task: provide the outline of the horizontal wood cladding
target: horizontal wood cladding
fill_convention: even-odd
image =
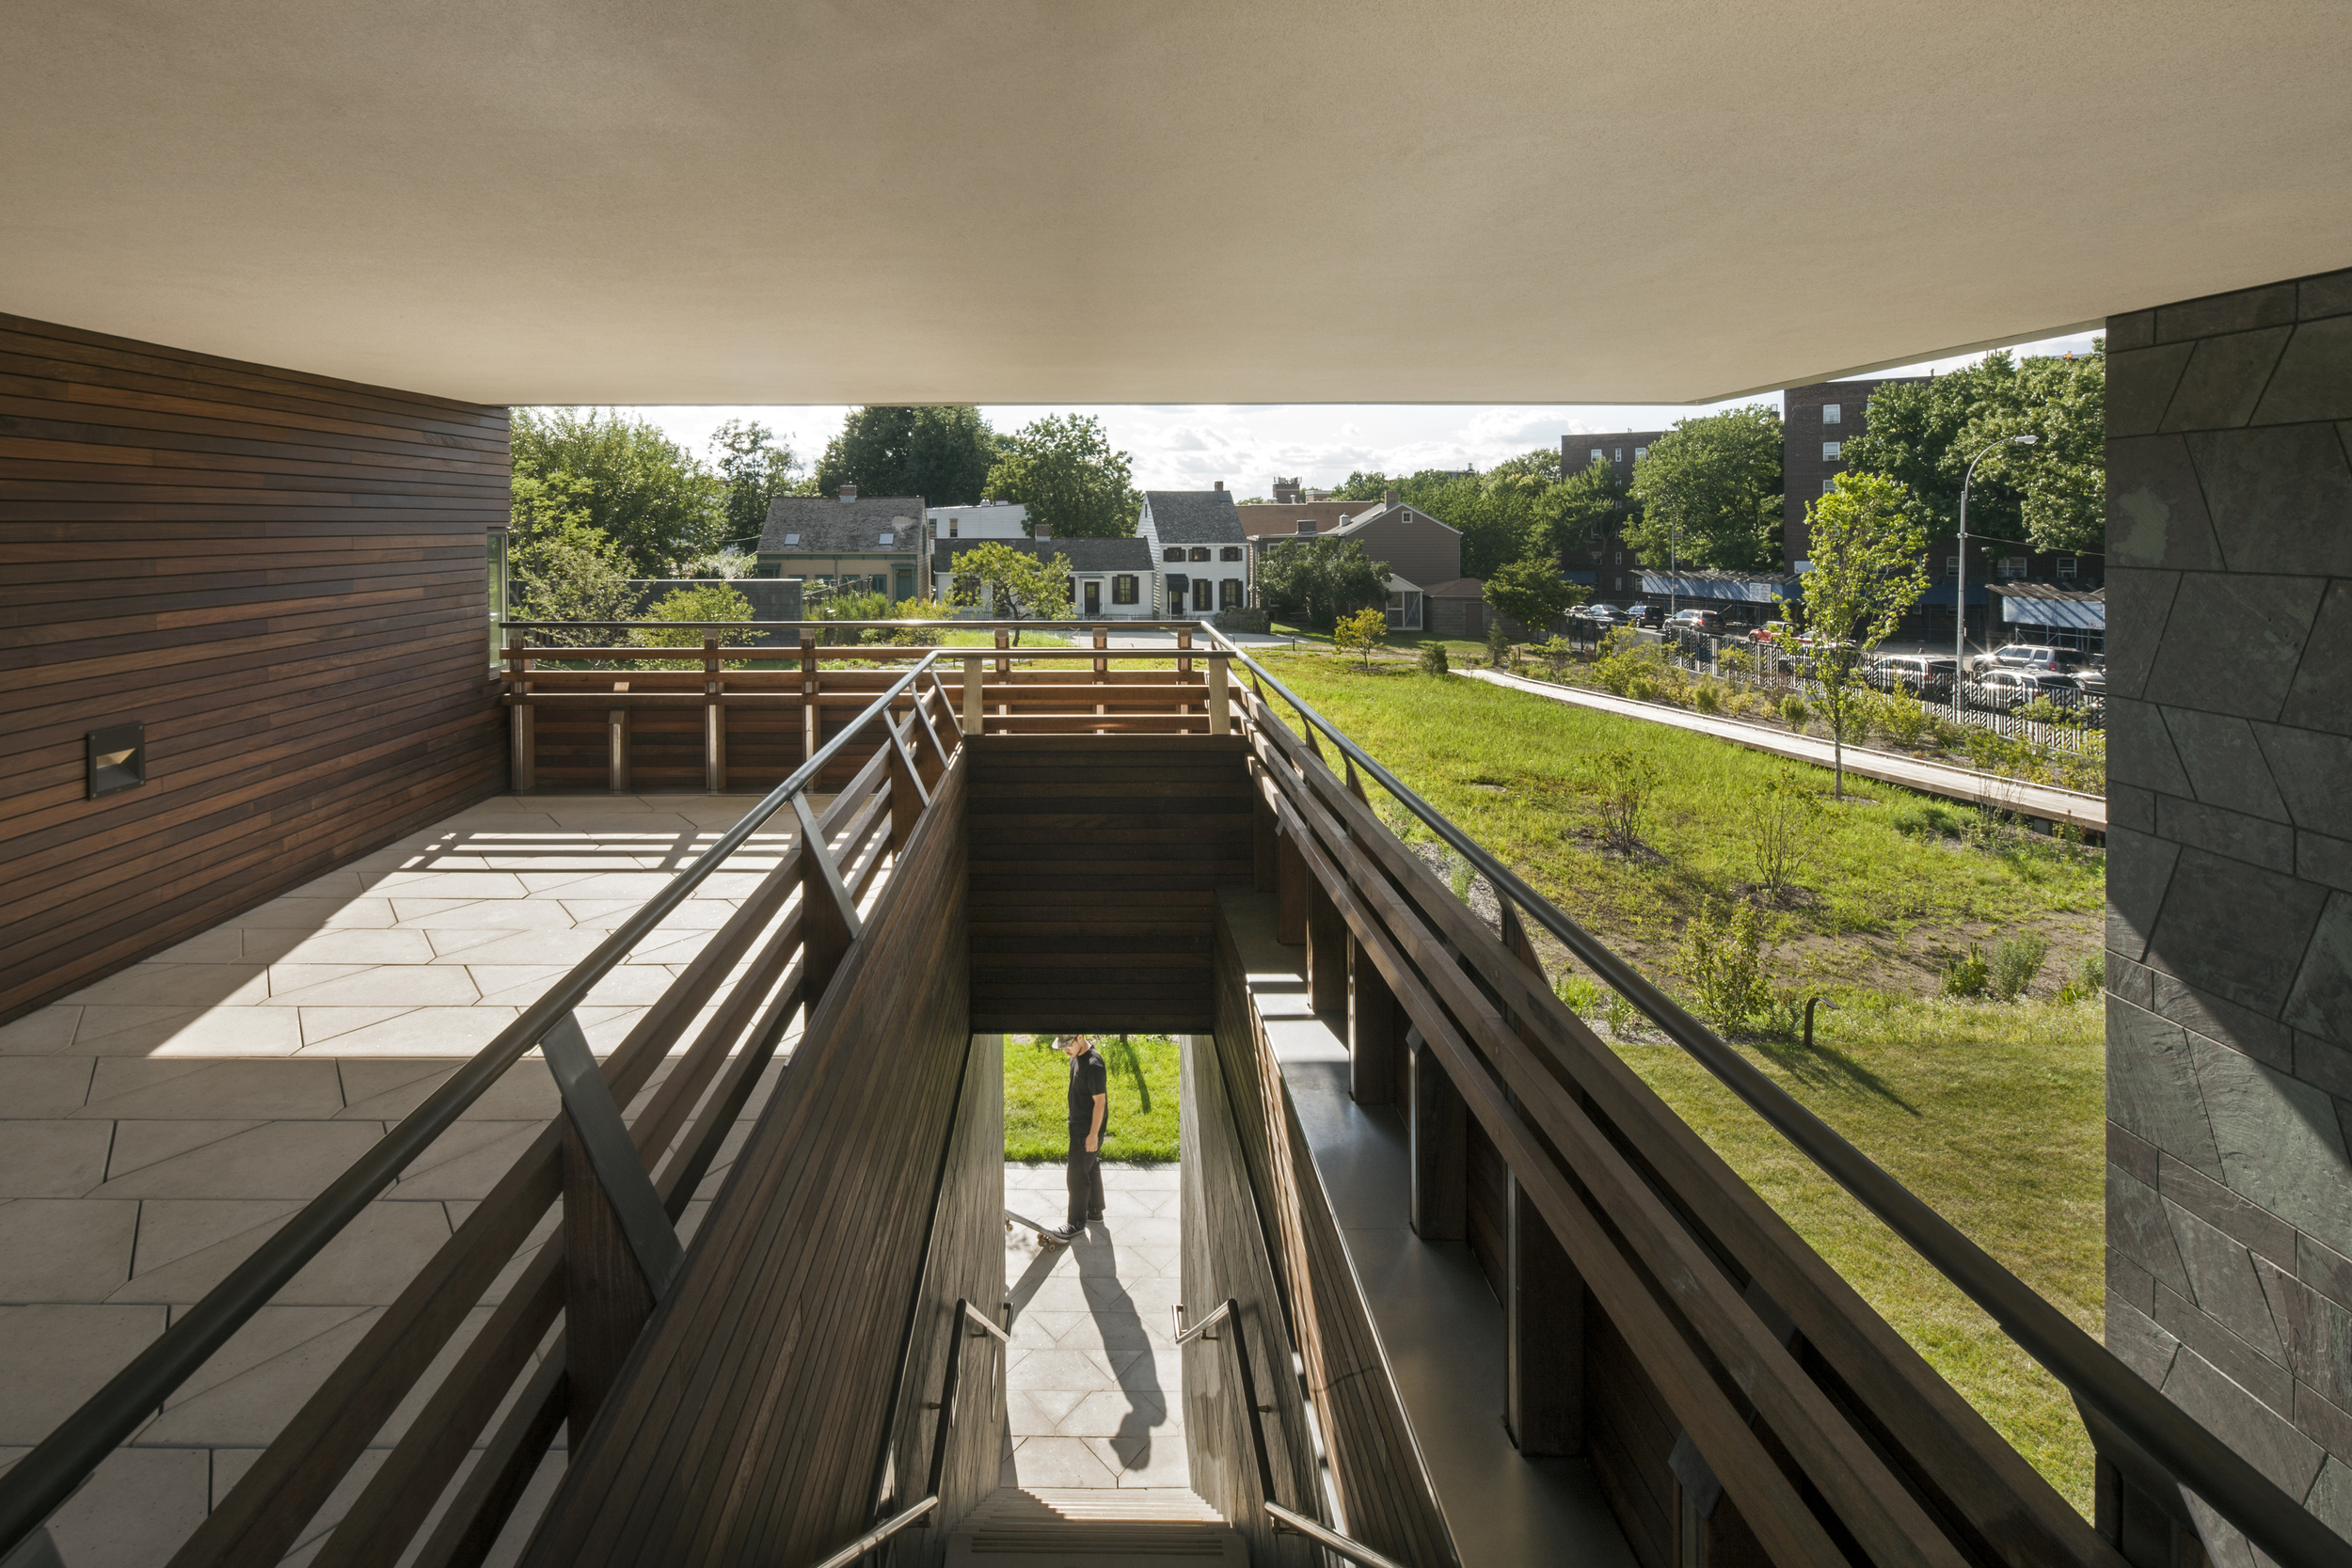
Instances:
[[[508,515],[509,448],[506,410],[229,361],[0,314],[0,721],[11,742],[0,758],[0,861],[12,896],[0,918],[0,1022],[67,993],[505,786],[504,730],[486,660],[484,536]],[[96,801],[87,799],[86,732],[133,720],[146,724],[147,784]]]
[[[1252,876],[1250,784],[1239,736],[1116,735],[989,735],[966,741],[974,763],[968,806],[975,1026],[1003,1032],[1107,1030],[1193,1032],[1208,1029],[1216,889],[1249,885]]]

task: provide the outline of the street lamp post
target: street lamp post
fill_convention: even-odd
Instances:
[[[2038,442],[2037,435],[2024,434],[1992,443],[1972,457],[1964,475],[1959,509],[1959,530],[1955,609],[1956,630],[1955,635],[1956,666],[1954,683],[1955,721],[1960,720],[1963,711],[1965,671],[1965,591],[1966,514],[1969,490],[1976,466],[1983,457],[2000,447],[2012,444],[2032,445]]]

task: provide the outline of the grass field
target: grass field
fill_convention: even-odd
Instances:
[[[1109,1070],[1108,1136],[1100,1153],[1107,1160],[1134,1163],[1174,1162],[1179,1156],[1179,1053],[1173,1038],[1164,1036],[1093,1037]],[[1053,1047],[1051,1036],[1007,1036],[1004,1047],[1006,1158],[1029,1162],[1065,1159],[1068,1150],[1067,1112],[1068,1057]]]
[[[2053,997],[2098,945],[2105,877],[2099,852],[2015,839],[1986,848],[1947,832],[1967,815],[1894,786],[1862,783],[1844,805],[1825,801],[1820,829],[1798,866],[1798,895],[1770,911],[1781,942],[1767,967],[1774,985],[1825,997],[1813,1051],[1779,1043],[1742,1047],[1785,1087],[2095,1335],[2102,1325],[2104,1044],[2099,1005]],[[1649,973],[1677,984],[1681,928],[1704,901],[1754,895],[1743,807],[1788,764],[1704,736],[1400,666],[1360,668],[1303,653],[1263,660],[1285,683],[1561,907]],[[2090,1446],[2063,1391],[1960,1294],[1677,1048],[1654,1043],[1620,1010],[1619,1053],[2080,1510],[2090,1509]],[[1942,966],[1970,944],[2028,928],[2049,937],[2054,954],[2025,1002],[1955,1003],[1938,995]],[[1650,757],[1660,777],[1633,855],[1603,847],[1589,774],[1593,758],[1623,747]],[[1540,938],[1547,968],[1557,979],[1573,971],[1565,954]],[[1393,826],[1404,826],[1402,810],[1373,790]],[[1826,770],[1799,768],[1825,797]]]
[[[1820,1016],[1815,1048],[1745,1048],[1767,1073],[2095,1337],[2103,1327],[2104,1026],[2098,1001],[2006,1005],[1942,1001],[1853,1002]],[[1671,1105],[2087,1517],[2092,1506],[2092,1449],[2067,1394],[1975,1306],[1676,1046],[1621,1043],[1618,1053]]]

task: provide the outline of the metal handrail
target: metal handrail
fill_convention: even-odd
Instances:
[[[99,1464],[359,1213],[548,1031],[580,1006],[596,984],[757,830],[817,779],[845,745],[931,670],[937,650],[909,669],[838,733],[519,1016],[53,1431],[0,1480],[0,1557],[10,1550],[65,1501]]]
[[[818,1564],[815,1568],[845,1568],[864,1554],[938,1507],[941,1500],[936,1494],[923,1498],[893,1517],[874,1527]]]
[[[2017,1344],[2120,1432],[2263,1549],[2283,1562],[2352,1568],[2352,1541],[2348,1543],[1927,1204],[1782,1088],[1727,1042],[1478,845],[1246,653],[1210,627],[1239,662],[1484,876],[1500,897],[1508,897],[1883,1222],[1994,1318]]]
[[[1279,1525],[1294,1532],[1307,1536],[1331,1551],[1365,1568],[1405,1568],[1394,1560],[1333,1530],[1308,1516],[1268,1500],[1263,1509]]]
[[[1188,1329],[1183,1325],[1183,1304],[1179,1303],[1171,1304],[1171,1318],[1174,1330],[1173,1337],[1175,1344],[1180,1347],[1200,1337],[1232,1311],[1236,1303],[1231,1298]]]

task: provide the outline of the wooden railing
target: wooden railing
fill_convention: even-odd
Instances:
[[[873,644],[830,645],[815,641],[820,627],[801,626],[799,646],[729,646],[707,633],[701,648],[510,644],[501,700],[510,711],[511,768],[515,789],[726,790],[763,789],[816,754],[846,716],[861,710],[896,678],[898,666],[933,659],[969,734],[1230,734],[1229,651],[1196,647],[1191,627],[1176,629],[1173,648],[1111,649],[1103,626],[1035,622],[1025,627],[1090,637],[1092,647],[1013,647],[1006,629],[993,629],[994,650]],[[835,774],[863,761],[860,747],[841,752]]]
[[[1586,1407],[1581,1312],[1597,1308],[1679,1429],[1671,1464],[1681,1561],[1708,1561],[1708,1542],[1753,1542],[1774,1562],[2101,1564],[2121,1568],[2112,1489],[2128,1478],[2155,1502],[2192,1490],[2282,1562],[2352,1564],[2352,1547],[1816,1117],[1649,980],[1595,940],[1236,649],[1253,688],[1239,700],[1261,794],[1279,833],[1276,867],[1286,941],[1304,941],[1315,1010],[1345,1013],[1357,1081],[1391,1093],[1388,1021],[1399,1011],[1411,1022],[1394,1096],[1412,1125],[1414,1228],[1438,1235],[1461,1207],[1460,1129],[1467,1115],[1499,1151],[1518,1195],[1545,1223],[1519,1227],[1535,1251],[1511,1260],[1512,1343],[1568,1353],[1578,1365],[1505,1390],[1511,1430],[1545,1429],[1578,1452]],[[1536,958],[1529,927],[1545,927],[1970,1296],[2073,1392],[2101,1452],[2100,1528],[2083,1520],[2016,1451],[1558,998]],[[1371,807],[1366,778],[1470,862],[1499,898],[1500,930],[1474,915]]]

